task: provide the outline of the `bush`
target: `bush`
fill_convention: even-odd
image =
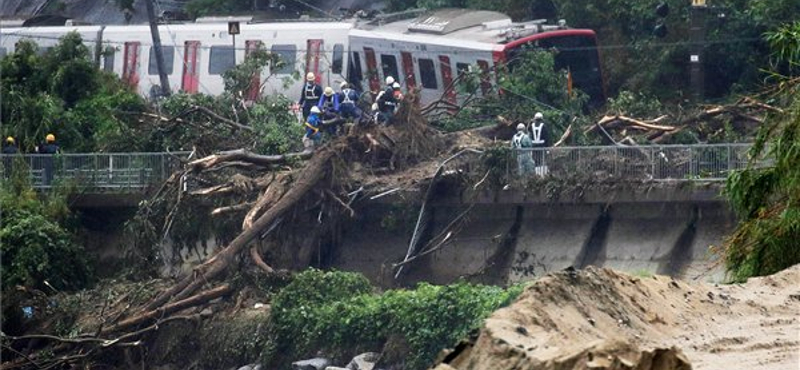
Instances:
[[[47,281],[57,289],[79,289],[84,287],[91,281],[91,272],[82,247],[75,244],[67,231],[42,215],[25,209],[5,209],[3,217],[3,225],[0,229],[0,251],[2,251],[2,280],[6,286],[22,285],[35,287],[42,290],[47,289],[43,281]]]
[[[408,346],[407,369],[422,369],[431,364],[438,352],[455,343],[481,324],[490,313],[514,299],[522,291],[519,286],[506,290],[498,287],[475,285],[461,282],[447,286],[436,286],[424,283],[412,290],[393,290],[380,294],[370,293],[371,288],[363,276],[352,273],[311,270],[301,274],[277,295],[273,303],[272,323],[276,333],[266,354],[265,361],[274,365],[280,361],[276,354],[290,354],[296,358],[315,355],[319,351],[341,362],[362,351],[378,351],[392,337],[400,336]]]

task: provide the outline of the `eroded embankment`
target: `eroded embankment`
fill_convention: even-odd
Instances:
[[[607,269],[594,268],[550,274],[528,287],[515,303],[494,313],[486,322],[476,340],[461,345],[444,359],[436,370],[569,369],[744,369],[795,370],[800,362],[800,264],[790,269],[772,276],[753,279],[745,284],[719,286],[706,283],[689,283],[662,276],[637,277]]]
[[[579,268],[590,266],[609,267],[627,272],[662,274],[682,279],[718,282],[724,278],[722,268],[708,248],[712,245],[720,245],[735,223],[732,214],[722,202],[645,202],[641,203],[592,204],[490,203],[470,205],[434,205],[423,222],[420,229],[422,246],[438,235],[453,233],[444,244],[434,240],[435,251],[409,264],[404,271],[404,282],[424,281],[447,283],[466,277],[474,281],[493,284],[525,281],[572,266]],[[363,208],[338,239],[331,263],[335,268],[362,272],[375,282],[385,286],[394,283],[392,264],[404,259],[416,220],[418,208],[410,202],[406,204],[373,204]],[[466,211],[464,222],[454,227],[452,221]]]

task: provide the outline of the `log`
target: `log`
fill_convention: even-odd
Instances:
[[[264,166],[268,166],[278,164],[282,164],[292,159],[299,159],[306,160],[312,157],[313,152],[308,150],[294,153],[290,153],[283,155],[260,155],[252,153],[244,149],[227,151],[212,155],[193,161],[189,163],[190,168],[196,171],[200,171],[214,166],[220,163],[232,161],[240,161]]]
[[[336,149],[329,147],[325,150],[321,150],[313,157],[302,171],[299,177],[285,195],[255,221],[253,225],[241,233],[227,246],[204,263],[194,269],[194,274],[186,277],[164,292],[160,294],[144,307],[144,311],[154,310],[172,299],[179,300],[186,298],[196,291],[202,285],[217,278],[226,271],[229,265],[240,252],[259,236],[262,230],[270,225],[290,209],[309,192],[315,189],[317,185],[327,174]]]
[[[109,333],[118,332],[140,324],[154,320],[165,316],[209,301],[227,295],[233,291],[233,287],[229,284],[225,284],[220,286],[187,298],[140,314],[122,321],[102,331],[102,333]]]

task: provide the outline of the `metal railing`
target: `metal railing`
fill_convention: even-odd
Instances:
[[[617,146],[556,147],[512,150],[508,173],[527,176],[549,176],[559,178],[567,178],[581,176],[599,180],[703,181],[724,181],[732,171],[745,168],[748,164],[748,153],[752,144],[700,144],[694,145]],[[766,165],[766,161],[759,161],[758,165]]]
[[[65,154],[33,154],[1,155],[3,176],[8,179],[14,171],[28,171],[31,185],[36,189],[48,189],[57,184],[64,183],[73,185],[86,192],[118,192],[131,193],[142,192],[152,185],[167,179],[180,165],[179,157],[185,157],[187,153],[180,152],[176,153],[95,153]]]

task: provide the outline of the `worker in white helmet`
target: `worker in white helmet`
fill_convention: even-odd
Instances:
[[[359,102],[360,96],[358,92],[347,82],[342,82],[340,86],[341,90],[338,94],[339,95],[340,113],[344,119],[353,121],[360,117],[361,113],[357,103]]]
[[[544,121],[544,115],[540,112],[536,112],[533,121],[529,124],[528,131],[534,148],[543,148],[548,146],[549,142],[549,137],[547,127]],[[536,164],[536,171],[537,175],[544,176],[548,171],[546,164],[546,151],[542,149],[533,150],[533,159]]]
[[[312,106],[309,110],[309,115],[305,121],[304,125],[305,131],[302,141],[305,149],[310,150],[319,145],[321,141],[321,135],[320,130],[322,125],[322,121],[320,117],[321,110],[316,106]]]
[[[298,104],[302,107],[303,119],[305,120],[308,116],[312,107],[317,105],[323,92],[321,87],[316,82],[316,75],[312,72],[308,72],[306,76],[306,81],[303,87],[300,99]]]
[[[515,153],[518,166],[518,175],[526,175],[530,173],[534,170],[535,164],[531,155],[531,149],[533,148],[533,144],[530,138],[526,132],[526,127],[524,123],[519,123],[517,126],[517,131],[511,141],[511,146]]]

